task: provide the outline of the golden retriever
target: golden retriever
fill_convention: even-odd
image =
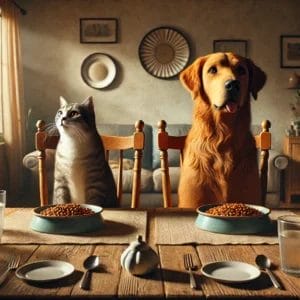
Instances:
[[[183,84],[190,92],[194,101],[194,106],[192,126],[187,137],[184,150],[184,157],[178,192],[179,200],[178,206],[195,208],[201,205],[206,204],[232,202],[239,202],[257,204],[261,204],[259,176],[257,157],[257,151],[254,138],[250,130],[251,119],[250,100],[250,93],[256,100],[258,91],[264,86],[266,79],[266,74],[249,59],[230,53],[215,53],[199,58],[180,74],[180,79]]]

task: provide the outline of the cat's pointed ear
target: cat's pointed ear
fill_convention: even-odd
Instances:
[[[91,110],[95,109],[94,108],[93,102],[93,98],[94,97],[90,96],[81,103],[86,106]]]
[[[64,97],[60,96],[59,98],[60,102],[60,106],[62,107],[67,105],[68,103]]]

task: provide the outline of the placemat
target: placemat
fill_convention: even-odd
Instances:
[[[62,235],[43,233],[33,231],[30,226],[32,215],[32,209],[22,209],[11,214],[5,217],[3,235],[1,240],[1,244],[128,244],[134,240],[135,240],[137,235],[142,235],[144,240],[146,236],[147,216],[147,212],[143,211],[125,210],[104,210],[102,214],[106,225],[99,231],[77,235]]]
[[[195,224],[197,213],[195,212],[186,212],[182,213],[178,212],[174,212],[170,214],[166,214],[163,212],[156,214],[155,222],[155,239],[156,244],[168,245],[177,244],[177,245],[184,244],[189,244],[193,243],[198,244],[211,244],[215,245],[222,244],[278,244],[277,234],[269,235],[235,235],[215,233],[199,229]],[[289,211],[277,211],[275,210],[271,212],[270,217],[272,220],[276,220],[279,216],[287,214],[294,214]]]

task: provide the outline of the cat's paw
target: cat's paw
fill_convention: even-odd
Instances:
[[[70,191],[69,191],[68,187],[57,187],[54,191],[54,197],[53,202],[56,203],[61,204],[66,203],[70,203],[71,201]]]

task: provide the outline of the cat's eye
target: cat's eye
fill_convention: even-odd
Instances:
[[[208,73],[214,74],[217,73],[217,68],[214,66],[213,66],[208,69]]]
[[[70,117],[75,117],[79,115],[80,114],[76,111],[71,111],[70,113]]]
[[[61,116],[62,115],[62,111],[60,109],[57,113],[58,116]]]

